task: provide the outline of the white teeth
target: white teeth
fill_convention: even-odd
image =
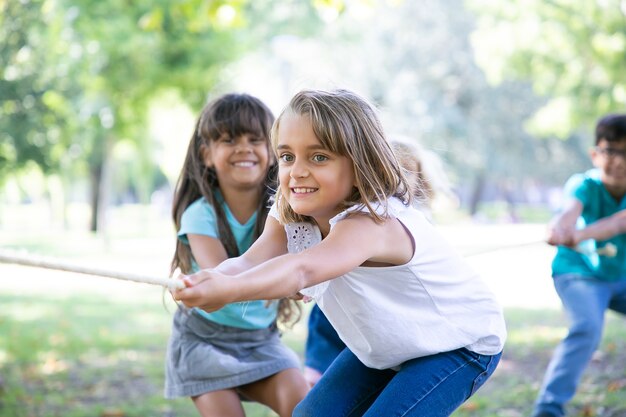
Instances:
[[[307,188],[301,187],[297,187],[292,189],[295,194],[307,193],[311,193],[317,190],[314,188]]]
[[[251,167],[255,165],[255,163],[253,162],[247,161],[244,161],[240,162],[235,162],[234,164],[235,166],[244,167]]]

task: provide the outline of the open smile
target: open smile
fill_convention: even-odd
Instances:
[[[234,162],[231,164],[237,167],[241,167],[246,168],[255,166],[257,163],[253,161],[237,161],[239,162]]]
[[[301,187],[292,187],[290,189],[293,194],[309,194],[314,192],[318,190],[317,188]]]

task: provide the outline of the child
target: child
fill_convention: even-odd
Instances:
[[[346,346],[336,332],[317,304],[311,307],[308,320],[308,332],[305,347],[305,361],[304,376],[310,386],[314,386],[333,361]],[[435,195],[435,185],[433,179],[427,175],[426,170],[425,151],[416,143],[403,138],[394,138],[391,142],[391,146],[408,181],[414,201],[414,206],[422,211],[427,218],[431,221],[431,205]],[[443,174],[441,179],[437,184],[441,191],[448,194],[450,189],[441,187],[448,180]],[[430,155],[431,162],[439,162],[434,155]]]
[[[203,110],[197,122],[176,189],[172,213],[179,235],[171,269],[180,268],[183,273],[191,273],[203,268],[213,268],[228,258],[245,252],[262,230],[268,210],[268,194],[274,186],[275,162],[269,150],[269,132],[274,119],[269,109],[257,98],[243,94],[227,94],[208,104]],[[282,417],[291,416],[293,408],[306,394],[308,387],[299,369],[299,361],[295,354],[280,342],[276,324],[277,302],[254,301],[227,305],[218,311],[208,313],[202,310],[179,308],[175,315],[167,353],[165,397],[190,396],[202,416],[245,416],[240,397],[266,404]],[[289,321],[288,304],[281,300],[282,312]]]
[[[294,411],[294,416],[448,416],[481,386],[493,372],[500,358],[506,332],[502,312],[493,295],[417,209],[411,207],[410,188],[386,139],[374,109],[358,95],[345,90],[330,91],[304,91],[297,94],[275,123],[272,132],[272,145],[279,159],[279,189],[262,235],[244,255],[222,263],[218,268],[183,277],[188,288],[173,292],[174,298],[212,312],[228,302],[266,298],[272,299],[302,293],[315,299],[347,346]]]
[[[623,211],[626,206],[626,115],[608,115],[598,121],[595,134],[595,148],[590,150],[590,157],[595,169],[571,177],[565,186],[566,201],[562,211],[551,223],[548,233],[548,243],[559,246],[552,264],[554,285],[571,322],[569,332],[555,351],[546,372],[541,390],[535,404],[534,417],[555,417],[565,415],[565,405],[573,396],[582,374],[600,341],[603,328],[605,311],[609,309],[626,314],[626,241]],[[601,256],[595,251],[611,243],[617,248],[617,256]]]

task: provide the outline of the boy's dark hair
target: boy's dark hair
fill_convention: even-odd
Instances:
[[[595,144],[597,145],[601,140],[605,140],[609,142],[613,142],[626,141],[626,114],[610,114],[601,118],[597,123],[595,131]]]

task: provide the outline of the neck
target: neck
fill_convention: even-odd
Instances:
[[[261,190],[257,187],[247,189],[234,189],[224,190],[220,189],[223,197],[231,212],[238,222],[242,224],[248,221],[257,209],[261,195]]]

